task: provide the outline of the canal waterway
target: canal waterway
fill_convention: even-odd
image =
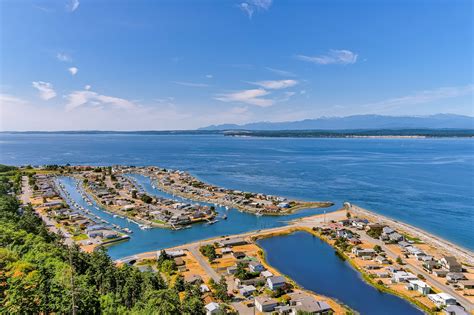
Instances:
[[[68,192],[71,199],[81,206],[87,209],[92,213],[113,224],[128,228],[132,231],[130,240],[126,242],[118,243],[112,246],[108,247],[108,253],[114,259],[128,256],[144,252],[167,248],[199,240],[220,236],[238,234],[250,231],[270,228],[282,226],[291,220],[302,217],[335,210],[341,205],[336,205],[332,207],[326,208],[305,209],[289,215],[283,216],[259,216],[219,206],[215,206],[218,216],[218,222],[214,224],[200,223],[193,224],[190,229],[174,230],[163,228],[155,228],[144,230],[140,229],[138,224],[131,222],[125,218],[119,217],[103,210],[94,203],[91,207],[82,197],[76,186],[77,180],[70,177],[60,177],[58,180],[62,183]],[[212,204],[191,200],[169,194],[153,186],[152,180],[148,177],[137,174],[129,174],[144,191],[149,195],[163,197],[175,200],[181,202],[194,203],[211,206]],[[223,214],[227,215],[227,220],[222,219]]]
[[[396,296],[381,292],[368,284],[363,280],[359,272],[354,269],[348,262],[343,260],[335,254],[335,250],[328,244],[316,237],[306,232],[296,232],[291,234],[258,240],[257,244],[264,249],[268,263],[297,282],[302,287],[338,300],[364,315],[392,315],[397,315],[401,314],[408,315],[424,313],[408,302]]]

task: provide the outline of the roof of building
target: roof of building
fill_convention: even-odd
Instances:
[[[210,311],[210,312],[218,310],[220,306],[219,305],[219,304],[215,302],[211,302],[206,305],[205,306],[206,310]]]
[[[255,298],[255,302],[260,304],[261,305],[270,305],[277,304],[278,302],[278,301],[272,298],[265,296],[258,296]]]

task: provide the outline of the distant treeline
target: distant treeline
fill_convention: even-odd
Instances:
[[[232,131],[225,131],[223,135],[230,136],[268,137],[290,137],[313,138],[339,138],[362,137],[388,137],[392,136],[397,137],[428,137],[432,138],[449,137],[474,137],[474,129],[379,129],[377,130],[297,130],[267,131],[248,131],[244,130]]]
[[[474,129],[355,129],[353,130],[182,130],[160,131],[89,131],[30,131],[18,132],[14,131],[10,132],[0,132],[0,133],[21,134],[55,134],[78,135],[158,135],[214,135],[237,136],[268,137],[286,137],[331,138],[364,137],[378,137],[399,136],[408,137],[412,136],[429,137],[474,137]]]

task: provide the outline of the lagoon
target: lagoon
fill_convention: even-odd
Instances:
[[[381,292],[364,282],[359,272],[354,269],[348,262],[335,255],[335,250],[328,244],[316,237],[306,232],[296,232],[291,234],[258,240],[257,244],[263,248],[268,263],[297,282],[302,287],[326,296],[334,298],[353,309],[365,315],[394,314],[414,315],[424,313],[405,300],[390,294]]]

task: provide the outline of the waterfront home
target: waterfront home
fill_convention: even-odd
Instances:
[[[276,290],[276,289],[284,287],[286,285],[286,281],[284,277],[280,276],[274,276],[267,278],[267,286],[268,286],[270,290]]]
[[[349,230],[343,229],[336,231],[336,235],[339,239],[340,238],[348,239],[353,237],[353,233]]]
[[[466,278],[464,274],[459,272],[448,272],[446,276],[447,281],[452,282],[456,282],[462,280],[466,280]]]
[[[410,273],[403,271],[397,271],[392,274],[392,280],[394,283],[407,282],[411,280],[417,280],[418,278],[414,275],[411,273]]]
[[[174,258],[181,257],[186,255],[184,251],[185,250],[165,250],[165,253],[170,257]],[[158,258],[161,254],[161,251],[158,252]]]
[[[406,287],[407,287],[408,290],[412,290],[417,291],[424,295],[428,295],[431,291],[431,287],[427,284],[424,282],[420,280],[409,280],[409,282]]]
[[[289,208],[291,207],[289,203],[285,202],[282,202],[278,204],[278,207],[281,208]]]
[[[218,303],[214,302],[211,302],[206,305],[205,306],[206,311],[206,315],[211,315],[220,313],[220,305]]]
[[[234,278],[234,283],[236,287],[241,287],[247,285],[255,285],[253,286],[259,285],[263,283],[265,283],[265,278],[259,276],[254,278],[243,280],[236,278]]]
[[[439,262],[441,263],[440,264],[450,272],[462,272],[462,266],[461,264],[457,262],[456,258],[452,256],[444,256]]]
[[[258,311],[263,312],[273,312],[278,305],[278,301],[269,297],[265,296],[257,296],[255,299],[255,306]]]
[[[218,242],[218,245],[221,247],[230,247],[247,244],[247,240],[246,242],[243,238],[234,238],[230,239],[224,240]]]
[[[447,315],[469,315],[469,313],[462,307],[458,305],[448,305],[447,307],[443,309],[443,313]]]
[[[267,270],[266,270],[260,273],[262,274],[259,274],[265,278],[268,278],[273,276],[273,273]]]
[[[253,285],[244,285],[239,289],[239,293],[245,297],[247,297],[251,295],[256,291],[256,287]]]
[[[300,291],[298,292],[289,293],[288,295],[291,299],[289,303],[290,310],[289,314],[294,315],[299,313],[312,314],[324,315],[332,313],[332,309],[326,302],[317,300],[312,296],[306,293]]]
[[[265,267],[261,264],[260,263],[255,261],[250,261],[252,262],[249,262],[248,266],[251,272],[259,272],[259,273],[265,270]]]
[[[442,292],[443,293],[433,294],[428,294],[428,297],[436,306],[441,307],[449,305],[456,305],[457,303],[456,299],[450,295],[446,293]]]
[[[352,248],[351,252],[358,257],[372,257],[376,255],[376,252],[372,249],[365,249],[357,247],[353,247],[355,248]]]

